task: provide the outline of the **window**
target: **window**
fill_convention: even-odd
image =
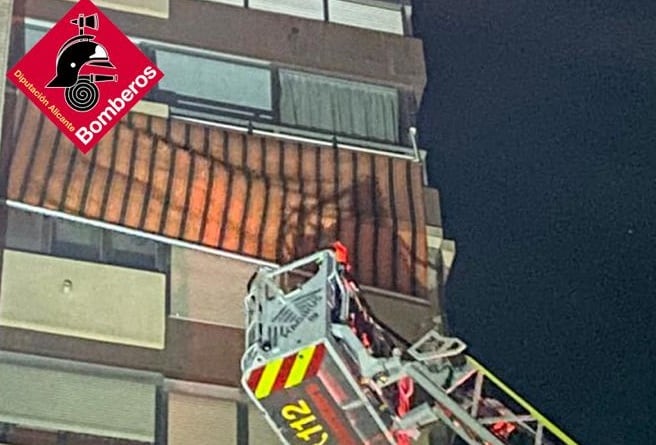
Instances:
[[[121,264],[143,269],[157,269],[158,249],[158,245],[153,241],[141,238],[134,237],[116,232],[105,232],[108,234],[107,239],[106,253],[108,262],[116,264]]]
[[[48,247],[46,241],[48,237],[46,230],[47,226],[44,222],[43,216],[33,213],[18,211],[12,209],[8,209],[7,214],[7,219],[6,246],[11,249],[26,250],[26,251],[39,252]]]
[[[406,99],[407,92],[388,87],[289,70],[270,66],[265,63],[223,56],[212,52],[154,41],[134,39],[166,75],[147,95],[145,99],[169,104],[170,115],[190,117],[239,125],[244,125],[250,122],[278,124],[286,128],[277,131],[302,133],[309,132],[309,136],[330,139],[333,135],[387,144],[411,144],[406,136],[412,114],[416,111]],[[26,46],[31,47],[43,34],[48,27],[38,22],[26,24],[25,37]],[[390,9],[378,8],[387,13],[395,12]],[[269,4],[267,0],[261,4]]]
[[[169,246],[149,239],[104,229],[90,225],[57,218],[46,217],[42,215],[9,208],[6,241],[7,247],[16,250],[48,254],[62,257],[155,271],[167,272],[169,265]]]
[[[38,28],[29,25],[25,25],[25,52],[27,53],[46,33],[48,29]]]
[[[166,270],[165,248],[154,241],[109,230],[105,230],[85,224],[58,219],[53,219],[53,227],[52,254],[65,257],[91,261],[98,261],[111,264],[150,270]]]
[[[281,14],[285,14],[317,20],[324,20],[324,0],[249,0],[248,7],[253,9],[257,9],[269,11]]]
[[[330,0],[328,4],[329,17],[331,22],[402,35],[404,35],[403,15],[401,11],[401,2],[394,1],[390,2],[367,4],[365,2],[359,3],[349,0]]]
[[[399,143],[400,108],[398,91],[392,88],[281,69],[273,69],[248,63],[225,60],[197,54],[155,43],[143,44],[144,48],[152,54],[157,64],[166,74],[149,97],[153,100],[169,103],[172,113],[212,120],[230,118],[239,118],[251,121],[274,121],[274,116],[279,117],[280,124],[307,130],[357,138],[362,138],[387,143]],[[273,94],[272,83],[279,96]]]
[[[54,220],[52,247],[52,252],[54,255],[90,261],[95,261],[100,260],[101,246],[101,239],[102,231],[95,227],[63,220]]]
[[[280,116],[282,123],[297,126],[328,131],[335,134],[353,136],[382,141],[397,143],[399,119],[398,94],[395,89],[362,83],[346,81],[327,77],[284,70],[280,70]]]
[[[89,225],[55,218],[51,220],[53,227],[52,231],[53,235],[51,253],[58,256],[91,261],[97,261],[110,264],[141,269],[163,271],[167,270],[167,246],[151,240],[110,230],[103,229]]]
[[[185,106],[210,111],[223,112],[252,117],[271,118],[272,113],[271,72],[268,68],[206,57],[155,47],[154,52],[156,64],[166,74],[156,87],[161,97],[168,98],[172,105]]]

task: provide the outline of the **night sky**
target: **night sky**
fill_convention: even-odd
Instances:
[[[582,444],[656,445],[656,248],[656,2],[626,0],[582,2],[545,1],[417,0],[414,7],[416,34],[424,40],[429,82],[422,106],[419,126],[421,146],[429,151],[430,183],[440,189],[446,235],[457,242],[456,262],[447,289],[449,323],[453,332],[467,341],[473,354]]]

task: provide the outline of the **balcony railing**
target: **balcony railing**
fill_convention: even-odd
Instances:
[[[202,0],[205,1],[214,2],[296,16],[305,18],[346,25],[400,35],[412,36],[411,17],[411,0],[406,0]]]

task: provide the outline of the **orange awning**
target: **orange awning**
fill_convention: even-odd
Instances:
[[[8,195],[9,199],[144,231],[272,261],[283,262],[308,254],[339,239],[349,248],[355,276],[361,283],[425,297],[427,254],[421,166],[406,160],[296,143],[215,128],[173,119],[165,119],[134,113],[124,119],[87,155],[83,155],[30,103],[21,96],[16,109],[16,144],[11,163]]]

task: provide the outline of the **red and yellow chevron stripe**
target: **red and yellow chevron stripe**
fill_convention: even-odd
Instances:
[[[247,382],[248,386],[253,392],[257,399],[262,399],[267,397],[273,392],[278,390],[291,388],[297,386],[307,379],[316,375],[321,365],[325,352],[325,345],[321,342],[320,344],[308,346],[291,355],[273,360],[265,365],[252,371]]]

